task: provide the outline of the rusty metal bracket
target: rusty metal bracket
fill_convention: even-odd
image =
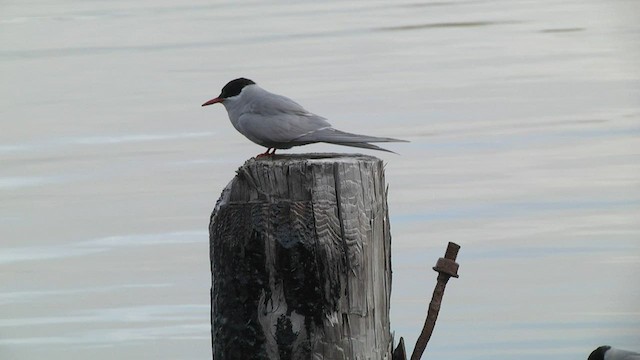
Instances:
[[[460,246],[454,243],[449,242],[444,258],[439,258],[433,269],[438,272],[437,283],[434,289],[431,301],[429,305],[428,312],[422,331],[416,342],[413,352],[410,359],[413,360],[420,360],[428,342],[433,332],[440,308],[446,285],[450,277],[458,278],[458,271],[459,265],[455,262]]]

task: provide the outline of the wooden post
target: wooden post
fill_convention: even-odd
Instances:
[[[293,359],[391,359],[392,345],[389,320],[391,281],[390,236],[383,166],[382,160],[370,156],[334,154],[306,154],[302,155],[280,155],[270,158],[248,160],[224,190],[212,214],[210,226],[210,248],[212,279],[211,302],[213,359]]]

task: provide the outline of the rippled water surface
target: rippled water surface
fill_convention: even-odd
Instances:
[[[450,240],[460,244],[461,277],[450,282],[436,329],[427,350],[427,358],[460,359],[581,359],[602,343],[640,351],[640,84],[639,5],[638,1],[489,1],[198,2],[194,1],[7,1],[0,2],[0,359],[210,359],[208,219],[221,190],[244,160],[264,150],[234,132],[222,107],[200,108],[229,80],[244,75],[269,90],[288,95],[343,130],[408,139],[412,142],[388,146],[402,155],[371,153],[385,159],[393,238],[392,328],[412,346],[421,327],[436,276],[431,268]],[[288,152],[353,151],[329,145],[313,145]]]

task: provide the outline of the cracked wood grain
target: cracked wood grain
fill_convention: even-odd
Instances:
[[[270,159],[250,159],[241,167],[216,204],[210,223],[210,249],[212,280],[212,343],[214,359],[390,359],[392,342],[389,323],[389,306],[391,283],[390,236],[383,165],[381,160],[371,156],[332,154],[307,154],[274,157]]]

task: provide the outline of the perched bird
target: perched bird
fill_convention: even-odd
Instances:
[[[597,348],[589,355],[588,360],[640,360],[640,353],[624,350],[613,348],[610,346],[601,346]]]
[[[257,85],[254,81],[244,78],[238,78],[227,83],[223,88],[219,96],[206,102],[202,106],[218,103],[222,103],[226,109],[230,120],[235,129],[253,142],[267,148],[266,152],[258,156],[269,156],[275,154],[275,149],[287,149],[297,146],[320,142],[392,152],[372,144],[376,142],[406,142],[404,140],[355,134],[341,131],[333,128],[327,120],[306,110],[300,105],[289,98],[266,91]]]

